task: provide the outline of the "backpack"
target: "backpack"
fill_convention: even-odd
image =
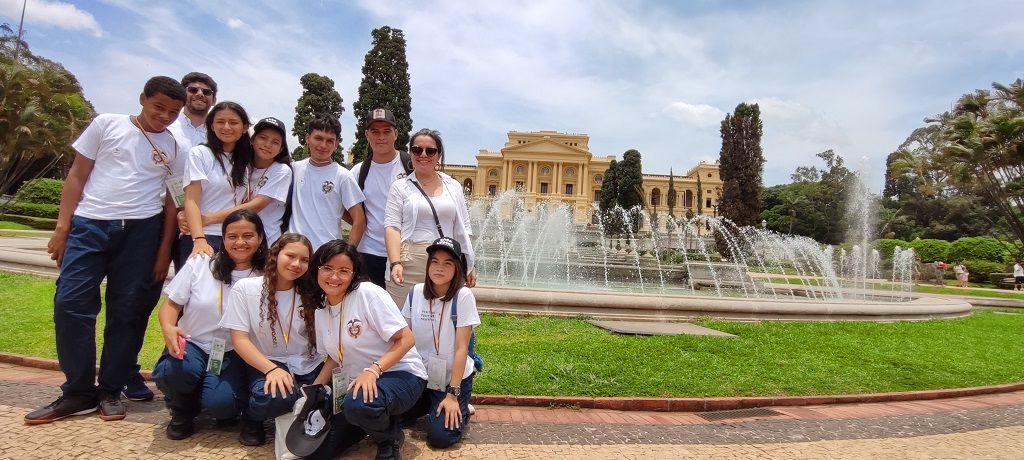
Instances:
[[[358,185],[361,190],[365,190],[365,182],[368,175],[370,164],[372,161],[372,154],[362,161],[357,180]],[[400,159],[400,161],[407,175],[413,171],[411,156],[408,152],[399,150],[398,152]]]
[[[475,348],[475,329],[471,334],[471,336],[468,348],[468,355],[473,361],[474,365],[474,369],[478,372],[482,371],[484,367],[483,357],[476,353]],[[458,317],[457,310],[457,302],[459,291],[465,287],[459,289],[453,297],[451,301],[451,317],[453,322],[453,326],[457,329],[457,321]],[[410,291],[408,298],[409,305],[412,306],[413,293],[415,292],[415,288]]]

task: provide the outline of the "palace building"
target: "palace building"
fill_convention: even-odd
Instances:
[[[558,200],[568,204],[573,210],[575,222],[582,225],[594,222],[594,204],[598,202],[604,173],[615,156],[594,156],[589,149],[589,136],[585,134],[566,134],[553,131],[523,132],[511,131],[508,135],[508,140],[499,151],[479,150],[476,166],[447,164],[444,171],[461,182],[468,195],[477,199],[499,195],[510,189],[518,190],[528,210],[544,201]],[[710,215],[717,214],[718,200],[722,186],[718,164],[700,162],[684,174],[674,175],[674,185],[677,195],[673,212],[677,216],[684,216],[689,212],[698,213],[698,196],[703,197],[699,212]],[[643,174],[644,201],[647,205],[646,215],[651,216],[668,216],[669,174]],[[698,176],[703,193],[698,193]],[[656,223],[665,219],[655,218]],[[650,230],[647,222],[644,229]]]

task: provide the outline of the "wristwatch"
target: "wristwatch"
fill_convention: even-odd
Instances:
[[[461,392],[461,388],[456,386],[448,385],[446,388],[446,392],[449,394],[453,395],[457,398],[460,396]]]
[[[402,265],[404,264],[400,261],[395,261],[390,264],[390,268],[392,269],[397,265]]]

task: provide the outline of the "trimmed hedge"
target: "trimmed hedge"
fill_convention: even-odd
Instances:
[[[925,262],[930,262],[936,260],[947,260],[949,249],[951,245],[948,241],[933,239],[915,239],[909,243],[917,254],[920,261]]]
[[[879,239],[872,242],[871,246],[879,251],[880,257],[884,260],[891,260],[893,257],[895,247],[898,246],[903,249],[912,248],[909,242],[897,239]]]
[[[56,227],[57,219],[49,219],[16,215],[0,214],[0,220],[14,222],[26,225],[38,230],[54,230]]]
[[[982,261],[963,261],[969,273],[969,280],[973,282],[980,283],[991,282],[991,274],[996,273],[1003,274],[1007,268],[1005,263],[988,261],[980,260]],[[947,263],[947,267],[951,268],[953,266]],[[992,284],[998,285],[998,281]]]
[[[20,202],[42,204],[59,205],[63,182],[62,180],[54,179],[34,179],[23,184],[20,189],[16,192],[15,196]]]
[[[986,237],[965,237],[957,240],[951,244],[948,254],[948,258],[952,261],[965,260],[987,261],[1004,263],[1009,261],[1010,254],[1005,245],[994,238]]]
[[[1003,279],[1008,278],[1012,278],[1014,273],[998,272],[994,272],[989,274],[989,282],[993,284],[998,286],[998,285]]]
[[[0,205],[0,213],[8,214],[51,219],[57,219],[59,211],[59,206],[50,204],[25,203],[21,201]]]

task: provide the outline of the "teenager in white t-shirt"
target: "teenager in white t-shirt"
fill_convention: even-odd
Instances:
[[[323,363],[323,356],[316,353],[311,309],[304,309],[295,285],[307,271],[311,250],[309,241],[300,234],[285,233],[270,247],[263,277],[243,279],[237,282],[226,302],[220,327],[230,330],[231,341],[236,352],[249,366],[249,381],[250,397],[243,418],[243,434],[245,439],[259,440],[248,445],[258,445],[265,442],[263,420],[277,417],[292,410],[299,386],[313,381]]]
[[[166,129],[177,117],[185,101],[185,91],[177,80],[160,76],[147,81],[139,100],[143,108],[137,116],[105,114],[96,117],[73,144],[76,154],[62,191],[56,227],[46,248],[60,269],[54,300],[54,320],[58,361],[66,378],[60,398],[24,417],[27,424],[47,423],[70,416],[91,413],[99,408],[101,419],[121,420],[127,414],[119,396],[129,377],[149,314],[155,305],[142,302],[150,287],[165,280],[170,260],[170,246],[176,230],[174,204],[164,182],[182,175],[187,142]],[[101,284],[106,277],[103,357],[97,377],[96,363],[96,319],[101,309]]]
[[[229,212],[239,209],[252,209],[258,212],[270,202],[269,198],[242,203],[235,196],[236,188],[244,186],[246,175],[253,160],[253,153],[248,129],[251,123],[246,112],[238,103],[227,101],[216,104],[207,116],[208,139],[205,144],[193,147],[189,154],[183,182],[186,198],[183,213],[185,226],[180,243],[182,259],[199,254],[212,255],[221,244],[220,224]]]
[[[315,313],[317,349],[329,357],[314,383],[332,386],[336,401],[341,396],[341,407],[336,407],[330,432],[317,451],[306,458],[335,458],[366,435],[378,445],[377,458],[399,458],[404,436],[400,423],[400,415],[412,407],[421,395],[426,383],[426,370],[415,348],[413,334],[386,292],[378,286],[366,280],[365,269],[356,247],[341,240],[332,240],[318,249],[311,260],[311,269],[304,287],[304,304],[317,306]]]
[[[268,241],[271,245],[282,232],[282,222],[285,215],[288,193],[292,183],[291,157],[285,140],[286,132],[284,123],[274,117],[265,117],[255,124],[252,142],[254,153],[253,166],[248,173],[244,185],[236,189],[236,200],[245,204],[261,196],[270,199],[270,203],[258,212],[264,223]]]
[[[405,177],[411,170],[411,162],[403,159],[402,154],[396,149],[397,133],[397,121],[392,111],[382,108],[375,108],[368,113],[365,120],[365,137],[371,151],[371,156],[360,163],[353,166],[351,170],[366,197],[363,203],[366,219],[366,231],[359,243],[358,247],[366,266],[369,280],[382,288],[386,288],[387,266],[387,253],[384,238],[385,231],[384,220],[388,196],[392,183]],[[362,178],[363,168],[366,168],[365,178]]]
[[[218,328],[224,307],[224,298],[229,295],[236,281],[260,275],[268,251],[262,220],[252,210],[239,210],[230,214],[223,223],[224,247],[210,259],[204,255],[188,259],[164,291],[168,297],[158,313],[166,349],[153,368],[153,379],[162,393],[172,417],[165,432],[169,439],[178,440],[190,437],[194,431],[193,419],[203,410],[217,420],[234,420],[244,408],[240,403],[248,400],[247,366],[227,342],[228,333]],[[208,372],[211,356],[217,361],[215,370]],[[222,345],[221,356],[211,355],[211,350]],[[185,340],[184,348],[179,346],[179,340]]]
[[[407,419],[415,419],[425,414],[428,418],[427,442],[431,447],[444,448],[461,441],[470,416],[469,405],[473,385],[474,363],[469,354],[469,345],[474,328],[480,324],[475,297],[464,282],[465,268],[460,261],[461,247],[455,239],[446,237],[437,239],[428,249],[427,282],[415,285],[406,300],[401,313],[409,323],[416,338],[416,347],[432,375],[436,373],[439,380],[429,383],[416,407],[406,415]],[[457,311],[457,316],[452,316],[453,303]]]
[[[468,263],[467,286],[475,287],[476,275],[471,238],[472,233],[467,206],[461,185],[454,179],[440,171],[444,163],[444,149],[439,132],[423,128],[412,136],[410,150],[413,160],[414,173],[394,183],[389,193],[385,219],[385,242],[390,265],[390,277],[387,282],[387,290],[397,305],[403,304],[412,286],[425,281],[426,255],[425,248],[438,237],[450,236],[460,243]]]
[[[330,115],[318,114],[310,122],[307,130],[306,143],[311,157],[293,163],[293,195],[289,231],[299,233],[309,238],[315,249],[328,241],[341,237],[342,214],[347,211],[352,220],[348,241],[357,246],[367,226],[362,204],[364,196],[349,171],[334,161],[331,155],[338,149],[341,127],[337,119]]]

